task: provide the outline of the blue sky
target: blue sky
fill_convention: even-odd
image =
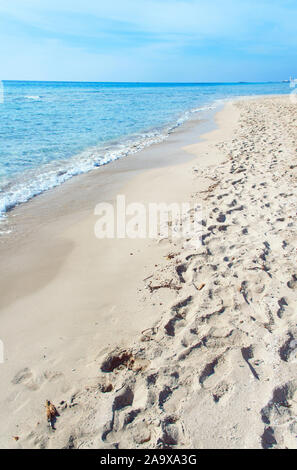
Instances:
[[[296,54],[297,50],[297,0],[291,0],[87,0],[0,0],[0,60],[1,68],[0,79],[41,80],[124,81],[261,81],[286,79],[291,75],[297,76]]]

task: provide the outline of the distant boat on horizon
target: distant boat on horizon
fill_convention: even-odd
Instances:
[[[288,82],[290,83],[290,87],[293,88],[295,88],[297,85],[297,78],[290,77],[290,80]]]

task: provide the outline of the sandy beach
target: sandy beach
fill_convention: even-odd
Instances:
[[[1,298],[0,302],[1,336],[4,346],[5,361],[0,366],[0,448],[193,448],[297,448],[296,434],[297,388],[296,368],[297,358],[296,184],[297,172],[296,149],[296,106],[288,96],[268,96],[236,100],[228,103],[215,116],[217,128],[210,131],[208,123],[193,121],[171,135],[167,141],[149,148],[133,156],[76,178],[14,210],[9,216],[14,232],[2,238],[0,248],[3,267],[0,274]],[[114,203],[117,194],[124,194],[128,202],[197,203],[203,208],[202,246],[195,247],[191,240],[113,239],[98,240],[94,233],[96,204],[102,201]],[[45,400],[53,402],[59,412],[53,431],[46,421]]]

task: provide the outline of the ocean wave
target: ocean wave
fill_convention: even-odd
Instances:
[[[87,172],[116,160],[136,153],[154,144],[160,143],[166,139],[177,128],[200,112],[211,110],[216,108],[216,103],[212,105],[191,109],[182,114],[175,123],[172,123],[163,128],[153,129],[140,135],[131,136],[111,145],[89,148],[66,161],[53,161],[42,166],[37,169],[25,171],[21,176],[14,177],[13,181],[8,181],[0,190],[0,218],[16,206],[26,202],[38,195],[46,191],[54,188],[62,184],[74,176]]]

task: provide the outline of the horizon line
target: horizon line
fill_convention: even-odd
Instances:
[[[258,81],[244,81],[240,80],[236,81],[203,81],[199,82],[187,81],[134,81],[105,81],[83,80],[40,80],[4,79],[0,80],[0,81],[5,82],[31,82],[54,83],[95,83],[124,84],[185,84],[253,84],[276,83],[285,83],[289,82],[289,79],[280,80]]]

